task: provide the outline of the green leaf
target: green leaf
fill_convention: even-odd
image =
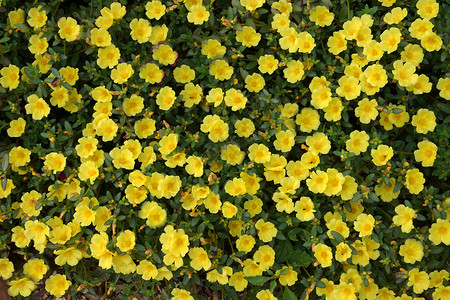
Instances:
[[[293,247],[291,243],[287,240],[282,240],[284,241],[281,241],[276,245],[274,251],[275,249],[276,257],[276,261],[280,263],[286,261],[293,251]]]
[[[402,183],[401,182],[397,182],[395,186],[394,185],[393,193],[395,193],[399,192],[402,186]]]
[[[295,293],[290,290],[289,288],[285,287],[283,294],[283,298],[281,299],[286,300],[298,300],[298,298],[295,294]]]
[[[383,180],[384,184],[388,186],[389,187],[391,187],[391,184],[389,180],[389,177],[384,177]]]
[[[72,90],[74,88],[71,86],[66,82],[62,82],[62,84],[61,82],[62,86],[69,90]]]
[[[393,108],[392,111],[392,113],[397,114],[402,112],[404,111],[400,108]]]
[[[326,284],[320,280],[317,280],[316,282],[316,286],[320,288],[326,288]]]
[[[26,24],[20,23],[16,23],[18,24],[14,24],[14,26],[20,29],[27,30],[29,29],[28,26],[24,25]]]
[[[298,249],[293,252],[292,253],[289,258],[289,262],[293,264],[297,264],[299,266],[304,266],[306,267],[312,264],[315,260],[307,253],[306,252],[299,249]]]
[[[51,67],[50,69],[52,74],[57,78],[60,78],[61,76],[60,72],[55,68]]]
[[[339,242],[343,242],[344,240],[343,236],[339,233],[335,231],[331,231],[331,233],[335,240],[337,240]]]
[[[8,153],[6,153],[3,155],[2,164],[2,170],[5,171],[6,171],[9,165],[9,157]]]
[[[2,178],[1,182],[1,186],[4,192],[6,190],[7,182],[6,176],[5,178]]]
[[[245,279],[249,281],[251,284],[256,286],[260,286],[264,285],[264,284],[272,279],[271,277],[261,276],[255,276],[251,277],[245,277]]]

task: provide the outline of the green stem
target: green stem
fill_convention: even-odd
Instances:
[[[5,59],[4,58],[1,44],[0,42],[0,54],[3,66],[6,67]]]
[[[348,20],[350,20],[350,5],[349,0],[347,0],[347,8],[348,16]]]

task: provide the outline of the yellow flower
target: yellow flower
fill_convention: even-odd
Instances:
[[[265,2],[265,0],[241,0],[240,2],[242,6],[243,6],[249,11],[255,11],[256,9],[262,7]]]
[[[195,177],[201,177],[203,174],[204,172],[202,158],[194,155],[191,156],[189,156],[189,157],[186,161],[187,164],[185,168],[187,173],[194,176]]]
[[[266,222],[262,219],[260,219],[255,223],[255,227],[257,230],[259,239],[265,243],[267,243],[271,241],[276,235],[278,231],[275,227],[273,223],[269,222],[270,221]]]
[[[51,275],[45,282],[45,289],[53,296],[57,297],[61,297],[65,294],[67,290],[71,285],[72,284],[68,279],[67,281],[66,275],[56,274],[55,275]]]
[[[245,181],[243,179],[239,178],[233,178],[233,180],[229,180],[225,185],[225,192],[230,195],[233,196],[240,196],[245,195],[246,191]]]
[[[421,40],[421,46],[426,50],[430,52],[435,51],[439,51],[441,48],[443,43],[442,38],[435,33],[434,32],[430,32],[426,34],[425,34],[423,38]]]
[[[11,149],[9,153],[9,161],[13,167],[20,167],[25,166],[31,161],[30,157],[31,153],[31,151],[27,149],[20,146]]]
[[[276,139],[273,143],[274,146],[276,150],[283,152],[288,152],[291,150],[295,143],[295,135],[292,131],[288,130],[286,131],[280,131],[276,133]]]
[[[315,46],[316,46],[315,41],[311,34],[307,32],[302,32],[298,33],[297,41],[298,45],[298,51],[302,53],[311,53]]]
[[[395,209],[396,214],[393,218],[393,223],[397,226],[401,226],[401,231],[407,233],[408,233],[414,228],[413,221],[414,217],[415,219],[415,211],[411,208],[407,207],[402,204],[399,204]]]
[[[337,299],[356,300],[357,298],[356,294],[357,290],[354,285],[353,283],[342,283],[342,281],[339,285],[335,286],[332,294],[333,298]]]
[[[79,166],[78,170],[79,174],[78,175],[80,179],[80,180],[85,181],[89,180],[92,185],[97,177],[98,177],[99,173],[98,168],[94,162],[92,161],[86,161]]]
[[[144,98],[134,94],[131,97],[127,98],[123,101],[123,110],[127,116],[134,116],[140,113],[144,108]]]
[[[57,255],[55,259],[55,263],[60,266],[67,264],[71,266],[76,266],[78,263],[82,258],[82,252],[78,249],[74,247],[70,247],[68,248],[54,251],[54,254]]]
[[[348,245],[343,242],[341,242],[336,246],[335,259],[340,262],[345,262],[350,258],[352,254],[352,250],[351,249]]]
[[[276,300],[277,298],[273,295],[271,291],[267,289],[263,290],[262,290],[257,293],[256,296],[258,300]]]
[[[53,153],[46,154],[44,164],[54,175],[55,173],[63,171],[66,165],[66,157],[61,153],[52,152]]]
[[[82,226],[88,226],[92,223],[93,223],[95,219],[96,213],[93,209],[89,208],[89,205],[86,205],[81,203],[75,208],[74,219],[74,220],[78,222]]]
[[[356,98],[360,95],[361,89],[358,79],[352,76],[343,76],[338,80],[339,86],[336,90],[336,92],[339,96],[343,97],[347,100],[352,100]]]
[[[406,172],[405,181],[406,186],[410,193],[414,194],[418,194],[423,190],[425,181],[423,174],[417,169],[410,169]]]
[[[111,71],[111,78],[114,82],[118,84],[122,84],[128,81],[128,80],[134,73],[132,66],[126,63],[119,63],[116,68]]]
[[[17,88],[19,84],[19,68],[16,66],[11,64],[7,67],[3,67],[0,71],[1,76],[3,77],[0,77],[0,83],[4,88],[8,88],[11,90]]]
[[[248,148],[249,154],[249,159],[257,163],[265,163],[269,161],[270,161],[271,153],[268,147],[262,144],[258,144],[254,143]]]
[[[301,197],[300,200],[295,202],[295,206],[296,216],[300,221],[304,222],[312,220],[314,217],[314,212],[317,212],[314,208],[314,204],[311,199],[312,198],[306,197]]]
[[[418,75],[416,73],[415,75],[416,68],[412,63],[408,62],[403,63],[401,60],[398,60],[393,63],[394,69],[392,72],[394,76],[394,79],[397,80],[399,85],[404,87],[415,84],[418,79]]]
[[[383,67],[383,66],[378,64],[374,64],[366,68],[364,72],[364,77],[365,75],[366,80],[370,85],[382,88],[386,85],[388,81],[386,72]]]
[[[159,83],[163,80],[164,76],[164,71],[159,68],[156,64],[151,63],[147,63],[144,67],[140,69],[139,77],[147,82],[152,84]]]
[[[245,118],[244,118],[240,120],[237,120],[235,124],[234,123],[235,129],[235,133],[240,137],[246,137],[246,138],[250,137],[253,133],[255,129],[255,126],[251,119]]]
[[[380,35],[381,43],[382,50],[389,54],[397,50],[398,45],[400,42],[402,36],[400,31],[399,29],[395,27],[391,27],[390,29],[387,29]]]
[[[96,19],[95,24],[98,27],[107,30],[112,26],[114,21],[114,17],[110,8],[104,7],[100,10],[100,14],[102,14]]]
[[[129,274],[135,272],[136,268],[136,265],[132,259],[132,258],[129,254],[121,255],[116,253],[112,258],[112,264],[115,272],[118,273],[125,274]]]
[[[437,245],[441,243],[441,242],[448,246],[449,244],[450,246],[450,224],[448,220],[438,219],[437,219],[436,223],[433,223],[429,231],[430,233],[428,237],[428,238],[433,244]]]
[[[147,201],[142,204],[141,209],[139,213],[139,217],[147,219],[147,220],[146,224],[150,227],[152,228],[156,228],[161,226],[165,223],[167,214],[165,210],[157,203],[153,201],[149,202],[150,201]]]
[[[234,70],[234,68],[228,64],[225,60],[219,59],[210,64],[209,71],[209,73],[212,77],[213,75],[215,79],[222,81],[230,79],[233,74]]]
[[[33,35],[29,38],[30,46],[28,47],[29,51],[33,54],[42,54],[46,52],[48,47],[48,45],[47,38],[41,36],[44,34],[41,31],[41,33]]]
[[[261,213],[263,204],[260,198],[256,197],[252,197],[254,198],[250,200],[247,200],[244,204],[244,209],[249,213],[251,217],[253,217],[258,214]]]
[[[148,42],[152,32],[152,28],[149,21],[145,19],[140,19],[142,18],[136,19],[135,17],[130,23],[131,34],[131,38],[141,44],[147,42]]]
[[[136,273],[143,276],[141,277],[145,280],[155,279],[158,274],[158,270],[154,264],[147,260],[141,260],[139,264],[136,269]]]
[[[160,25],[157,25],[153,27],[152,28],[152,34],[149,39],[149,43],[150,42],[154,45],[158,44],[158,43],[166,40],[168,32],[168,27],[164,24]]]
[[[145,7],[146,11],[146,15],[149,19],[153,19],[158,20],[165,14],[166,10],[166,6],[163,4],[158,0],[154,0],[146,3]]]
[[[49,266],[45,264],[44,259],[34,258],[30,260],[29,260],[24,264],[23,269],[23,273],[30,278],[35,282],[37,282],[41,280],[47,272],[49,270]],[[6,279],[8,278],[3,278]]]
[[[438,82],[436,86],[440,91],[439,96],[447,100],[450,100],[450,77],[446,77],[448,78],[439,78]]]
[[[416,115],[413,116],[411,124],[415,127],[417,133],[426,134],[430,131],[431,132],[433,132],[436,126],[436,118],[434,112],[427,109],[419,109]]]
[[[374,227],[375,225],[375,220],[373,216],[369,214],[369,215],[363,213],[359,215],[354,223],[354,228],[358,233],[359,231],[359,237],[362,237],[371,235]]]
[[[412,63],[413,65],[417,67],[422,61],[424,56],[423,50],[419,45],[413,44],[408,44],[401,53],[401,57],[402,61]]]
[[[125,252],[129,251],[133,249],[135,245],[135,240],[136,238],[134,232],[133,232],[129,230],[125,230],[118,235],[116,245],[120,250],[120,251]]]
[[[59,71],[63,77],[65,82],[72,86],[75,85],[76,82],[79,78],[78,72],[79,70],[78,68],[74,68],[69,66],[68,67],[64,67],[59,70]]]
[[[363,54],[367,59],[369,61],[375,61],[381,59],[384,53],[384,52],[380,43],[374,40],[370,40],[372,41],[367,42],[363,49]]]
[[[13,280],[12,279],[9,283],[10,286],[8,290],[8,294],[13,297],[20,295],[24,297],[28,297],[36,288],[36,287],[35,283],[30,279],[25,277],[24,278]]]
[[[283,266],[282,269],[277,270],[275,274],[275,276],[279,276],[279,281],[281,285],[286,286],[291,286],[295,284],[297,282],[298,278],[298,274],[290,265],[289,267]],[[287,268],[287,273],[282,275],[281,276],[281,271],[286,270]]]
[[[11,242],[15,242],[16,247],[21,248],[27,247],[31,239],[28,239],[23,228],[19,226],[15,226],[17,227],[12,228],[11,233],[12,231]],[[1,193],[1,188],[0,191]]]
[[[354,194],[356,194],[358,186],[354,178],[346,174],[344,183],[342,184],[342,188],[340,192],[337,193],[337,196],[339,196],[343,199],[341,200],[349,200],[353,198]]]
[[[7,258],[0,258],[0,277],[4,278],[3,279],[3,280],[7,280],[12,277],[12,275],[14,271],[14,266],[12,262]]]
[[[273,55],[267,54],[266,55],[260,56],[258,59],[258,67],[259,71],[263,73],[268,73],[270,76],[278,67],[278,59],[276,59]]]
[[[346,21],[343,25],[343,29],[346,39],[349,40],[355,39],[355,37],[362,25],[363,27],[362,21],[361,19],[357,17],[354,17],[350,20]]]
[[[175,288],[171,291],[171,293],[173,297],[170,298],[170,300],[194,300],[189,291],[183,289]]]
[[[324,133],[320,132],[315,132],[312,136],[308,136],[306,139],[306,143],[309,147],[309,151],[311,151],[315,153],[326,154],[330,151],[331,147],[331,144],[328,138]]]
[[[231,107],[232,111],[236,111],[239,110],[244,109],[248,99],[243,95],[242,91],[232,88],[228,90],[227,90],[225,94],[225,98],[224,99],[227,106]]]
[[[320,297],[323,295],[328,298],[332,297],[332,294],[335,287],[335,284],[331,281],[327,280],[329,279],[323,278],[320,281],[326,286],[323,288],[319,288],[317,284],[316,288],[316,292],[319,297]]]
[[[382,166],[386,164],[393,156],[393,151],[392,147],[385,145],[379,145],[376,149],[372,149],[371,152],[372,159],[373,163],[377,166]]]
[[[256,242],[252,235],[241,235],[236,242],[236,249],[237,247],[238,251],[242,251],[246,253],[250,252],[253,248]]]
[[[25,19],[25,14],[24,10],[20,9],[14,10],[12,10],[8,13],[8,17],[10,25],[13,28],[18,28],[14,25],[17,24],[23,24]]]
[[[169,86],[164,86],[164,87],[160,89],[156,97],[156,103],[162,111],[163,110],[169,110],[173,105],[176,98],[176,96],[174,90]]]
[[[179,83],[188,83],[195,79],[195,71],[188,66],[183,64],[183,65],[180,66],[175,68],[173,72],[174,79]]]
[[[275,184],[277,184],[285,177],[286,171],[284,168],[287,165],[287,161],[285,157],[277,154],[272,154],[269,162],[264,163],[264,175],[267,181],[274,181]]]
[[[332,54],[337,55],[343,51],[347,49],[347,40],[345,39],[345,35],[343,31],[342,30],[333,32],[333,35],[329,37],[327,43],[328,49]]]
[[[203,248],[199,247],[194,247],[189,250],[189,258],[191,259],[190,263],[191,267],[198,271],[202,269],[202,267],[205,271],[209,269],[210,269],[212,264],[208,256],[208,254]]]
[[[240,42],[244,46],[248,47],[252,47],[257,46],[259,42],[261,39],[261,34],[256,32],[256,30],[251,27],[247,26],[243,26],[241,30],[236,31],[236,41]]]
[[[98,47],[106,47],[110,45],[111,45],[111,37],[109,33],[106,29],[102,28],[95,28],[90,31],[92,44]]]
[[[412,22],[410,28],[409,26],[409,31],[412,37],[420,40],[429,33],[431,33],[434,26],[434,25],[430,20],[426,19],[422,19],[418,18]]]
[[[165,136],[160,140],[159,145],[159,150],[163,155],[167,155],[171,153],[177,147],[178,141],[178,135],[174,133],[170,133],[170,134]]]
[[[163,197],[168,199],[173,197],[177,195],[181,187],[181,180],[179,176],[175,176],[169,175],[170,176],[165,176],[163,180],[159,183],[158,189],[162,191],[162,195]]]
[[[200,25],[207,21],[208,21],[210,14],[203,5],[195,5],[191,7],[190,6],[189,12],[187,15],[187,20],[191,23],[195,24],[196,25]]]
[[[323,193],[325,190],[327,186],[328,180],[328,176],[326,172],[319,170],[310,173],[310,177],[306,181],[307,186],[310,191],[317,194],[318,193]]]
[[[169,45],[163,44],[161,44],[154,49],[153,52],[152,58],[157,61],[161,64],[166,66],[169,65],[173,65],[176,61],[178,58],[178,53],[172,49]]]
[[[414,85],[408,86],[406,87],[407,91],[413,91],[413,93],[417,95],[418,94],[428,93],[430,92],[432,87],[432,83],[428,81],[430,80],[429,79],[426,75],[422,74],[420,75],[419,76],[417,81]]]
[[[289,177],[293,177],[296,178],[301,181],[302,180],[306,179],[309,175],[309,171],[308,166],[307,166],[301,161],[289,161],[289,162],[286,167],[287,174]]]
[[[425,140],[426,141],[419,142],[417,146],[418,146],[418,150],[415,150],[414,153],[415,159],[417,162],[421,162],[423,167],[432,167],[436,158],[437,152],[438,147],[433,143],[429,141]]]
[[[425,19],[431,19],[437,16],[439,11],[439,4],[434,0],[419,0],[416,4],[417,12],[420,16],[421,17]]]
[[[418,268],[414,268],[408,272],[408,275],[409,279],[407,283],[407,286],[412,286],[413,288],[414,293],[419,294],[421,294],[423,291],[428,289],[429,287],[430,282],[428,274],[424,271],[419,271],[419,269]]]
[[[339,170],[332,168],[328,168],[327,171],[328,179],[326,188],[323,193],[327,196],[337,195],[341,190],[343,184],[345,180],[344,175],[341,173],[337,171]]]
[[[400,246],[399,251],[399,253],[403,258],[406,263],[413,264],[417,262],[417,261],[421,261],[424,254],[423,248],[423,244],[421,242],[414,239],[407,239],[404,244]]]
[[[214,59],[223,57],[226,51],[226,47],[222,46],[220,42],[214,39],[209,39],[206,41],[207,42],[202,44],[201,53],[206,56],[207,56],[208,59]]]
[[[310,13],[309,19],[317,25],[321,27],[330,26],[334,18],[334,13],[330,12],[327,7],[321,6],[317,6],[316,5],[315,10],[311,10]]]
[[[95,127],[96,134],[100,136],[102,136],[102,141],[107,142],[107,141],[111,141],[115,137],[118,130],[118,126],[113,120],[106,117],[106,118],[101,119]]]
[[[395,24],[397,24],[403,20],[407,15],[407,10],[406,8],[394,7],[390,12],[385,15],[383,20],[388,24],[390,25]]]
[[[69,99],[69,91],[64,87],[58,87],[54,89],[51,94],[50,103],[55,106],[62,107],[64,107],[67,103]]]
[[[346,141],[346,150],[355,154],[356,155],[360,155],[361,153],[366,151],[369,145],[369,141],[370,137],[365,131],[361,131],[355,130],[350,134],[350,139]]]
[[[247,75],[245,79],[245,87],[248,91],[257,93],[263,89],[265,85],[265,83],[264,79],[260,74],[256,73],[255,73],[251,75]]]
[[[199,104],[202,98],[203,94],[201,86],[197,84],[195,85],[192,83],[188,83],[180,93],[184,102],[184,106],[188,108],[190,108],[194,105],[195,105]]]
[[[42,197],[42,194],[41,194],[34,190],[30,191],[32,192],[27,192],[23,194],[21,198],[22,202],[20,203],[20,207],[27,216],[37,216],[39,215],[42,208],[42,205],[40,208],[36,209],[36,205],[39,204]]]
[[[99,48],[98,50],[98,54],[97,65],[101,68],[103,69],[108,68],[112,69],[113,68],[118,64],[118,61],[120,57],[120,52],[118,48],[114,45],[110,45],[108,46],[103,48]]]
[[[317,130],[320,125],[320,117],[319,113],[315,110],[311,108],[307,107],[306,107],[301,110],[301,111],[296,117],[296,124],[300,126],[300,130],[303,132],[307,132],[308,133],[312,131],[313,130]]]
[[[304,66],[302,62],[295,60],[291,60],[286,64],[286,68],[283,71],[284,76],[289,83],[295,83],[299,81],[303,78],[304,72]]]
[[[373,119],[374,121],[378,115],[378,111],[376,107],[379,105],[375,99],[369,100],[368,98],[364,98],[358,102],[358,106],[355,110],[355,114],[359,119],[361,123],[366,124],[370,123]]]
[[[80,25],[78,25],[76,20],[70,17],[62,17],[58,22],[59,31],[58,32],[61,38],[66,40],[69,42],[73,41],[78,38],[78,37],[80,33]]]
[[[323,268],[330,267],[332,264],[332,252],[330,247],[324,244],[320,243],[313,248],[315,258],[316,258]]]
[[[28,19],[27,21],[30,26],[34,27],[34,31],[41,27],[45,25],[47,18],[46,12],[42,5],[39,5],[37,8],[33,7],[28,12]]]

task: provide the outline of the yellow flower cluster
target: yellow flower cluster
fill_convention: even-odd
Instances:
[[[245,290],[258,299],[295,299],[303,289],[307,298],[344,299],[412,299],[410,295],[436,299],[450,299],[449,274],[445,269],[445,246],[450,245],[449,199],[443,162],[448,158],[448,136],[445,125],[448,121],[450,81],[435,64],[444,63],[448,42],[441,26],[443,6],[435,0],[417,0],[412,6],[396,0],[380,0],[377,7],[321,2],[242,0],[224,6],[223,2],[194,0],[170,1],[151,0],[126,6],[116,1],[96,11],[81,11],[55,19],[62,12],[50,5],[28,5],[26,9],[8,9],[4,40],[25,41],[21,51],[1,50],[0,89],[7,96],[1,106],[0,130],[5,130],[1,150],[0,222],[8,228],[1,235],[6,251],[21,253],[25,261],[21,271],[5,254],[0,259],[0,276],[9,283],[9,295],[28,297],[41,285],[53,296],[59,297],[85,289],[94,274],[114,275],[116,281],[107,288],[108,293],[119,284],[126,286],[136,280],[148,298],[155,298],[155,282],[165,282],[164,296],[173,299],[195,299],[200,285],[214,298],[220,289],[224,299]]]

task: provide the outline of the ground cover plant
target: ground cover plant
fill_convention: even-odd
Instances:
[[[2,1],[0,9],[0,160],[0,277],[7,282],[7,294],[18,299],[46,295],[75,299],[87,294],[98,298],[207,299],[450,299],[448,252],[450,243],[448,166],[449,160],[450,83],[447,58],[450,26],[448,1],[423,0],[343,1],[236,0],[132,1]]]

